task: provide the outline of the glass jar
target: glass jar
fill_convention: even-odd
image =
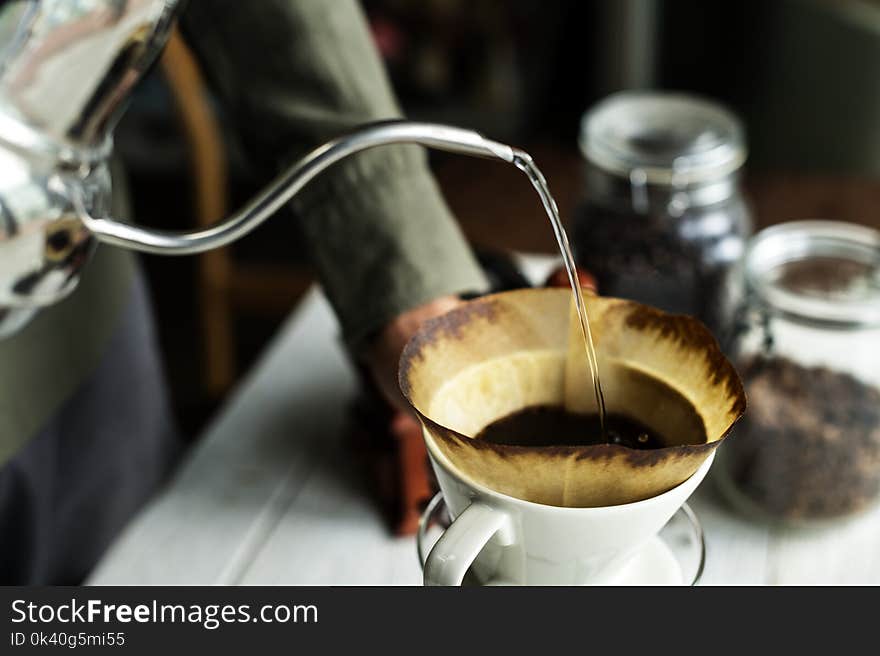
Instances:
[[[748,410],[720,451],[715,475],[722,488],[739,506],[788,523],[808,523],[853,514],[870,506],[880,495],[880,232],[861,226],[841,222],[805,221],[782,224],[763,230],[751,240],[743,260],[728,287],[738,326],[733,344],[733,356],[747,392]]]
[[[586,161],[584,199],[573,217],[572,234],[577,263],[596,277],[600,294],[637,300],[671,312],[695,315],[715,330],[719,329],[718,296],[726,273],[741,256],[752,227],[750,212],[737,183],[746,152],[742,126],[733,114],[714,103],[688,95],[652,92],[623,92],[608,97],[584,115],[581,126],[580,147]]]

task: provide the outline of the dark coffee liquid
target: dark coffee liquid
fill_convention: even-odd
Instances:
[[[702,418],[690,402],[666,383],[635,369],[617,371],[618,384],[623,391],[618,390],[618,402],[625,407],[641,408],[639,415],[644,421],[625,413],[613,412],[607,414],[604,437],[598,414],[573,413],[560,406],[548,405],[528,407],[495,421],[484,428],[475,438],[503,445],[547,447],[552,446],[588,446],[608,443],[641,450],[689,444],[702,444],[706,442],[706,432]]]
[[[522,410],[494,422],[483,429],[475,438],[498,444],[521,446],[586,446],[606,443],[598,414],[571,413],[559,406],[534,406]],[[606,420],[607,443],[619,445],[634,449],[656,449],[670,444],[655,431],[629,416],[616,413],[607,413]]]

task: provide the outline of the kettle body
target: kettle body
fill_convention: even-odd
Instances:
[[[40,308],[61,300],[75,288],[80,273],[97,241],[83,223],[83,216],[107,216],[111,190],[108,160],[112,147],[112,130],[124,110],[132,88],[160,52],[173,23],[178,0],[37,0],[0,3],[0,339],[18,329]]]
[[[59,160],[58,154],[24,149],[4,139],[0,130],[0,338],[11,334],[23,326],[38,309],[58,302],[74,290],[79,274],[95,247],[96,239],[83,223],[82,216],[84,211],[92,215],[103,216],[110,210],[111,181],[105,152],[92,153],[89,159],[76,162]]]

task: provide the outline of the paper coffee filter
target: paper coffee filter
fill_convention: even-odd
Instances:
[[[495,444],[472,439],[481,429],[496,420],[532,405],[561,405],[576,412],[593,412],[596,406],[583,348],[583,340],[568,289],[521,289],[475,299],[430,322],[409,342],[401,358],[400,387],[425,426],[425,439],[434,455],[465,477],[501,493],[541,504],[576,507],[615,505],[644,499],[671,489],[691,476],[723,439],[746,408],[741,381],[706,328],[695,319],[667,314],[631,301],[591,296],[587,299],[608,412],[624,412],[665,435],[673,444],[659,449],[637,450],[615,445],[532,447]],[[704,424],[707,439],[705,444],[675,444],[694,414],[673,395],[663,393],[664,386],[644,385],[644,375],[660,380],[690,402]]]

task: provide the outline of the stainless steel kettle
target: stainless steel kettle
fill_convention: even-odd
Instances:
[[[198,253],[228,244],[249,232],[273,214],[325,168],[359,151],[387,144],[413,143],[453,152],[514,162],[514,149],[468,130],[444,125],[404,121],[372,123],[318,147],[282,173],[240,211],[212,227],[192,232],[157,231],[119,222],[109,216],[111,184],[107,161],[112,149],[112,132],[133,86],[164,46],[174,15],[176,0],[44,0],[6,3],[0,8],[0,339],[17,331],[42,307],[58,302],[73,290],[98,241],[144,252],[168,254]]]

